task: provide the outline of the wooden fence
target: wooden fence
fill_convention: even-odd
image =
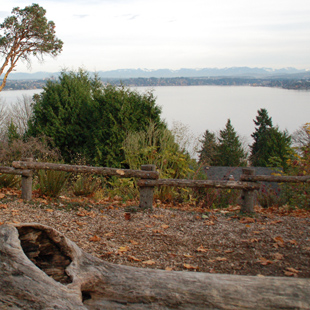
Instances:
[[[137,183],[140,189],[140,209],[148,209],[152,208],[154,191],[155,186],[191,187],[194,188],[208,188],[237,189],[242,190],[241,198],[242,202],[241,207],[241,211],[248,213],[254,212],[254,191],[260,189],[261,184],[257,182],[310,182],[310,176],[304,176],[300,177],[255,175],[255,170],[252,168],[244,168],[241,176],[240,181],[228,180],[221,181],[213,180],[199,180],[177,179],[159,179],[159,174],[156,170],[155,165],[142,165],[140,170],[122,169],[103,167],[95,167],[75,165],[59,164],[36,162],[31,157],[20,161],[16,161],[12,163],[12,167],[0,167],[0,173],[7,174],[22,175],[21,189],[22,187],[22,199],[27,200],[32,200],[32,182],[33,170],[49,170],[62,171],[76,173],[90,173],[107,176],[115,176],[127,178],[133,177],[139,179]]]

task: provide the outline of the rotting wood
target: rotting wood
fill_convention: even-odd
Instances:
[[[241,181],[264,182],[275,182],[279,183],[286,182],[298,183],[305,182],[309,183],[310,181],[310,175],[302,176],[284,176],[264,175],[257,175],[253,176],[247,175],[242,174],[240,178]]]
[[[243,182],[233,181],[227,181],[205,180],[198,180],[176,179],[165,179],[151,180],[147,180],[143,179],[138,181],[138,186],[165,186],[184,187],[211,188],[211,187],[215,188],[232,189],[241,189],[252,190],[259,189],[261,185],[259,184]]]
[[[12,164],[13,167],[17,169],[30,169],[41,170],[39,169],[48,170],[52,170],[69,172],[80,173],[89,173],[102,175],[109,176],[117,176],[127,178],[133,177],[145,179],[158,179],[159,173],[155,171],[143,171],[139,170],[123,169],[104,167],[96,167],[76,165],[60,164],[37,162],[14,161]]]
[[[108,263],[82,251],[78,246],[52,228],[38,224],[5,225],[0,225],[0,309],[72,309],[76,310],[87,309],[91,310],[102,309],[310,309],[310,279],[244,276],[191,272],[181,272],[136,268]],[[54,279],[45,272],[48,268],[49,262],[53,263],[53,259],[49,260],[49,256],[57,248],[58,259],[70,281],[61,282],[59,278]],[[45,269],[30,261],[26,254],[36,257],[39,250]]]

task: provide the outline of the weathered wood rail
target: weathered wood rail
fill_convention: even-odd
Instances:
[[[156,170],[155,165],[142,165],[141,170],[121,169],[106,167],[94,167],[88,166],[35,162],[31,157],[20,161],[16,161],[12,163],[12,167],[0,167],[0,173],[7,174],[22,175],[22,199],[27,200],[32,200],[32,182],[33,170],[49,170],[62,171],[74,173],[89,173],[107,176],[116,176],[126,178],[139,178],[137,183],[140,189],[140,209],[147,209],[152,208],[154,192],[154,188],[160,186],[200,188],[214,188],[227,189],[242,190],[241,198],[242,200],[242,206],[241,211],[250,213],[254,211],[254,191],[260,189],[260,182],[310,182],[310,176],[277,176],[255,175],[255,170],[252,168],[244,168],[239,181],[229,180],[220,181],[214,180],[199,180],[177,179],[159,179],[159,174]]]

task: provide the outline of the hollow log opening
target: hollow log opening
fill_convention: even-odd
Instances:
[[[39,268],[55,280],[63,284],[67,284],[72,283],[72,279],[67,275],[66,270],[67,266],[71,263],[71,259],[63,253],[59,247],[48,235],[45,231],[37,229],[30,227],[20,227],[22,228],[17,228],[19,233],[19,239],[20,239],[22,248],[27,257]]]

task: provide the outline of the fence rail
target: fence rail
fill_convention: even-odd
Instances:
[[[240,181],[229,180],[225,181],[209,180],[166,179],[159,179],[159,174],[156,170],[155,165],[142,165],[141,170],[121,169],[106,167],[95,167],[75,165],[59,164],[36,162],[31,158],[27,158],[20,161],[16,161],[12,163],[12,167],[0,167],[0,173],[7,174],[22,175],[22,199],[27,200],[32,200],[32,180],[33,170],[52,170],[76,173],[89,173],[107,176],[115,176],[127,178],[139,178],[138,183],[140,190],[140,209],[147,209],[152,208],[153,202],[154,188],[160,186],[184,187],[199,188],[209,188],[232,189],[242,190],[241,198],[242,202],[241,210],[244,212],[254,212],[254,191],[259,189],[262,185],[258,182],[293,182],[297,183],[302,182],[310,183],[310,176],[278,176],[254,175],[256,171],[252,168],[243,168]]]

